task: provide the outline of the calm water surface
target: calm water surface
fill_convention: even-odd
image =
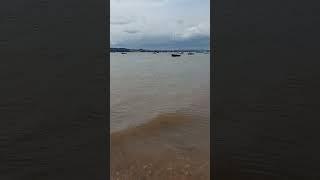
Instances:
[[[187,55],[185,54],[180,57],[173,58],[170,53],[161,53],[157,54],[149,53],[129,53],[125,55],[118,53],[111,53],[110,71],[111,75],[110,81],[111,89],[111,132],[122,130],[132,126],[136,126],[149,121],[161,114],[170,113],[181,113],[185,115],[196,117],[197,122],[194,123],[209,129],[209,124],[210,68],[210,58],[209,54],[203,54]]]

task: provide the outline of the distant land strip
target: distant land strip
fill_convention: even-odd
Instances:
[[[120,48],[111,48],[110,51],[113,52],[210,52],[210,50],[206,50],[192,49],[182,49],[176,50],[178,49],[172,50],[154,50],[140,49],[136,49]]]

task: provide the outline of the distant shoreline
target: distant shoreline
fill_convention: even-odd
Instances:
[[[161,50],[153,49],[155,50],[145,49],[137,49],[121,48],[110,48],[110,52],[210,52],[210,50],[194,49],[181,49],[165,50]]]

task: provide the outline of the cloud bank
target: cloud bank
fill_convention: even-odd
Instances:
[[[110,38],[111,42],[111,47],[143,48],[150,49],[180,49],[184,48],[197,49],[209,49],[210,25],[210,0],[150,0],[110,0],[111,10],[110,22],[111,30]]]

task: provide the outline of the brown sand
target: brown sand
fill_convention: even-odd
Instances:
[[[170,142],[170,136],[165,136],[166,130],[169,129],[174,130],[191,122],[191,119],[182,115],[176,114],[167,114],[159,116],[149,123],[144,125],[127,129],[123,131],[111,134],[111,180],[141,180],[148,179],[155,180],[159,179],[164,180],[191,180],[195,179],[199,180],[204,179],[210,179],[209,170],[210,166],[209,161],[209,154],[208,150],[198,149],[197,147],[189,148],[178,148],[175,144]]]

